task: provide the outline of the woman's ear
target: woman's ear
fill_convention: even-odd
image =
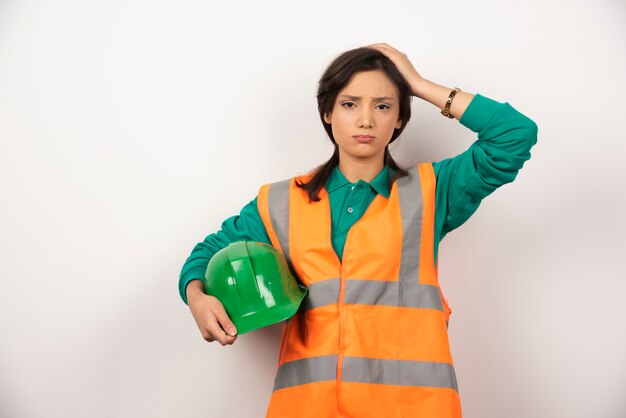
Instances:
[[[402,120],[400,119],[399,118],[396,124],[396,129],[400,129],[402,125]]]
[[[324,120],[327,124],[331,124],[332,122],[331,116],[333,116],[329,113],[325,113],[327,114],[324,114]]]

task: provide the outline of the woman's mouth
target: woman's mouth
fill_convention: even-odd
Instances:
[[[367,135],[361,135],[357,136],[353,136],[353,138],[357,141],[361,143],[368,143],[372,142],[375,138],[375,137]]]

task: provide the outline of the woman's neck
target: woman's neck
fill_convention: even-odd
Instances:
[[[369,183],[380,173],[384,166],[383,160],[375,162],[369,161],[356,161],[348,158],[340,159],[338,166],[343,175],[352,183],[356,183],[360,179]]]

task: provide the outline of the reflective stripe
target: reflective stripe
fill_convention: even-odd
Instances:
[[[423,203],[419,176],[418,167],[410,167],[409,174],[396,180],[401,211],[402,227],[402,249],[400,267],[400,281],[405,284],[412,284],[418,280],[420,247],[422,220],[422,211]]]
[[[415,386],[425,386],[451,388],[458,392],[456,377],[453,366],[449,363],[437,362],[394,360],[344,356],[343,363],[342,381],[355,382]]]
[[[400,290],[401,286],[399,282],[368,280],[361,280],[347,279],[344,304],[365,304],[437,309],[443,311],[439,290],[435,285],[422,285],[416,282],[406,285]],[[309,291],[303,302],[305,310],[337,303],[339,298],[340,279],[336,278],[312,283],[308,287]]]
[[[336,303],[338,302],[340,287],[340,282],[339,277],[335,279],[332,279],[321,281],[311,283],[308,287],[308,292],[303,302],[303,309],[305,310]]]
[[[396,180],[400,203],[403,235],[399,277],[401,285],[399,302],[409,306],[434,308],[444,311],[442,299],[437,286],[419,283],[419,275],[423,209],[424,205],[418,165],[408,169],[409,175]]]
[[[350,304],[360,304],[383,305],[418,308],[426,308],[443,310],[438,287],[431,285],[421,285],[415,281],[409,284],[387,281],[363,280],[346,280],[346,286],[345,303]]]
[[[293,361],[282,364],[279,368],[275,380],[273,390],[299,385],[316,382],[327,381],[336,379],[337,355],[327,355],[325,356],[311,357]]]
[[[289,266],[292,266],[290,257],[289,238],[289,199],[290,179],[286,179],[278,182],[272,183],[269,188],[268,195],[268,208],[271,222]]]
[[[453,366],[449,363],[437,362],[380,359],[348,356],[343,356],[343,362],[342,381],[351,382],[415,386],[421,386],[451,388],[458,392],[457,382]],[[311,357],[284,363],[279,367],[274,384],[274,390],[305,384],[332,380],[336,380],[337,355],[328,355],[324,356]]]

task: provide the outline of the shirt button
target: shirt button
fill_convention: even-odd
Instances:
[[[348,213],[352,213],[353,212],[353,208],[352,207],[348,207],[347,209]]]

